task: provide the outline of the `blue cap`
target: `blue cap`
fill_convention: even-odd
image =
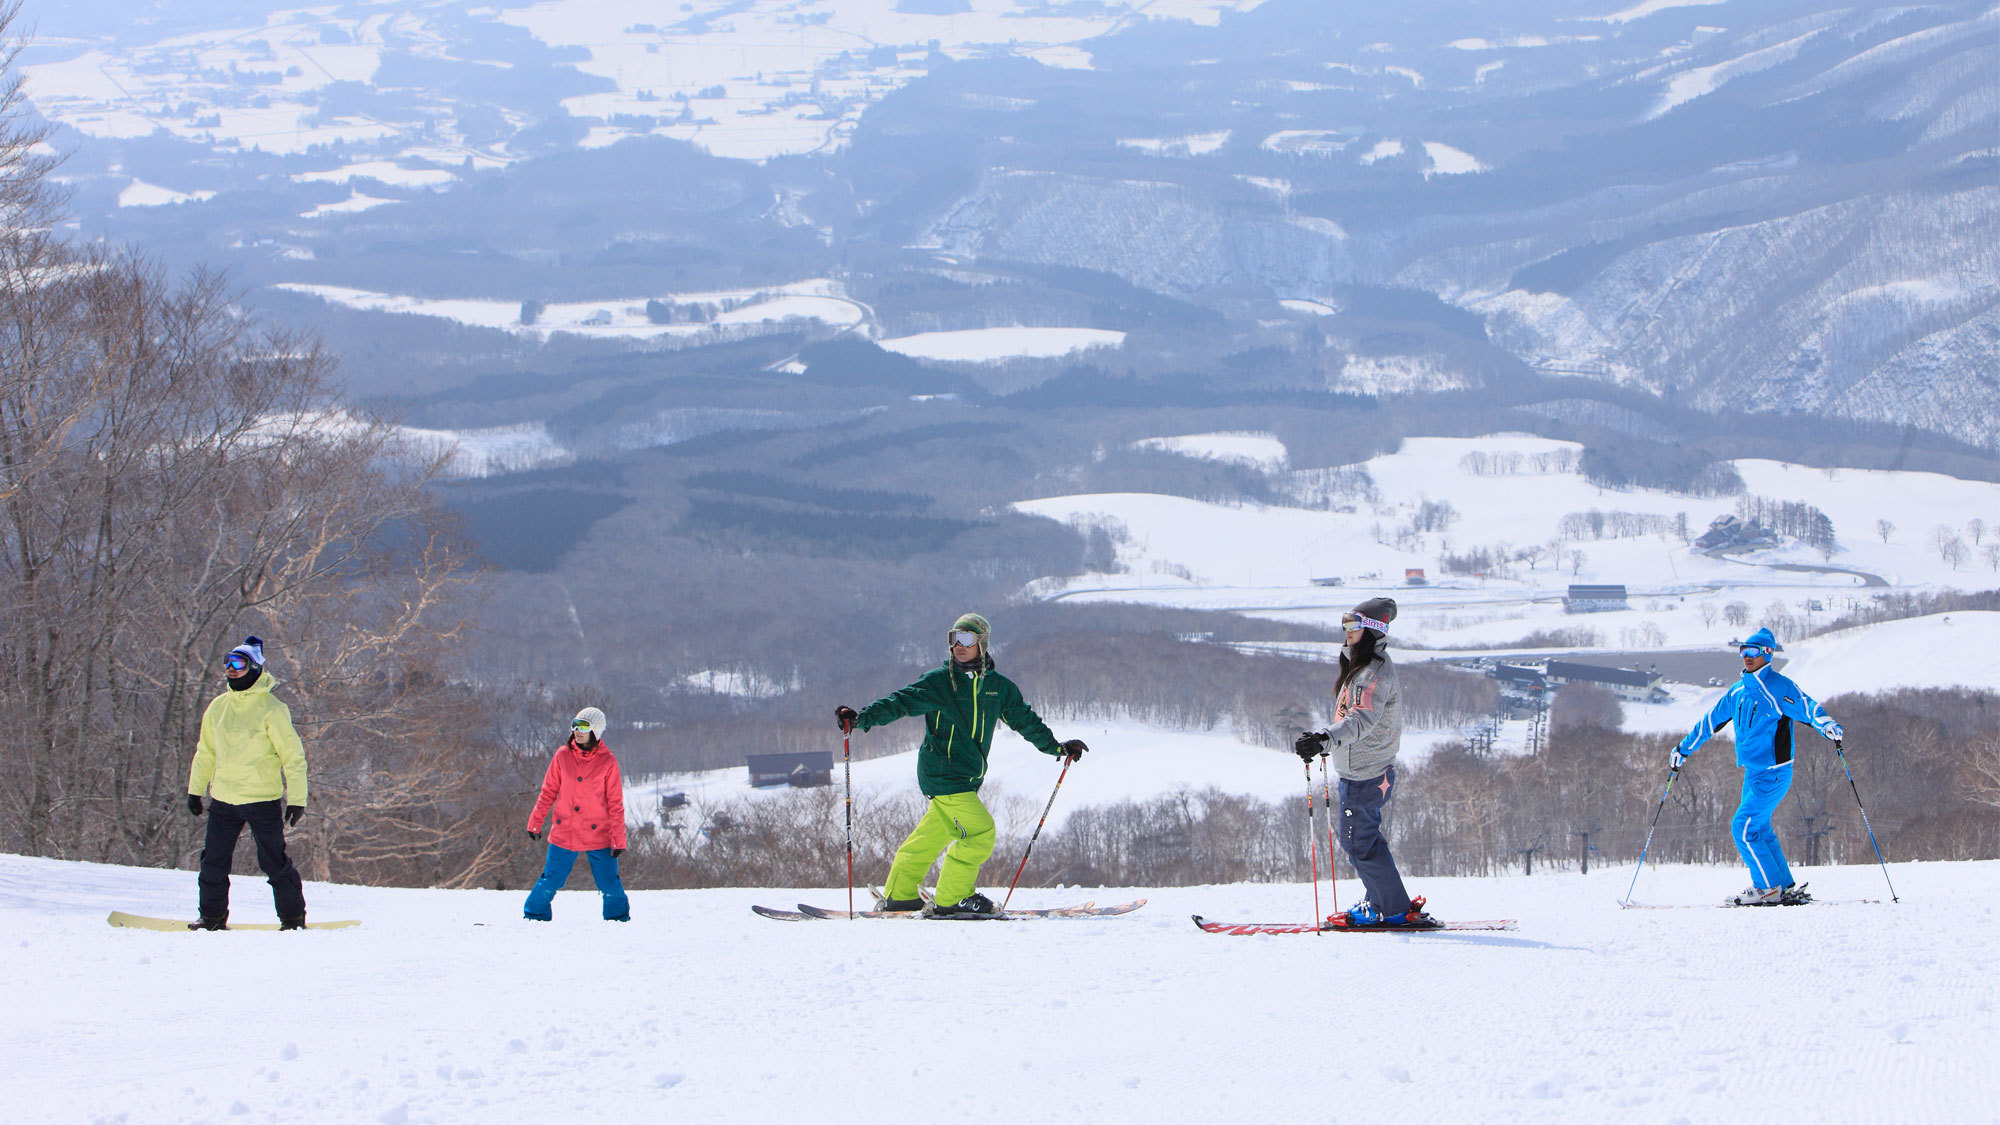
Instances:
[[[1771,652],[1783,651],[1782,645],[1778,643],[1773,633],[1766,627],[1757,630],[1747,638],[1737,643],[1738,647],[1755,645],[1762,647]]]

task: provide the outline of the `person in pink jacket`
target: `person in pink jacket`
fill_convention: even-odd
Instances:
[[[622,779],[617,761],[601,739],[607,720],[601,709],[586,706],[573,720],[571,738],[557,750],[545,775],[538,800],[525,827],[531,839],[542,840],[544,819],[552,817],[545,868],[526,899],[524,918],[549,922],[554,894],[565,884],[579,852],[587,856],[595,883],[603,898],[603,918],[614,921],[629,921],[629,904],[619,876],[617,861],[628,845],[622,797]]]

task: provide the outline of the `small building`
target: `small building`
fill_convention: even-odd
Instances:
[[[1626,587],[1622,585],[1605,585],[1571,584],[1564,600],[1565,612],[1571,614],[1629,610]]]
[[[760,788],[785,785],[802,788],[826,786],[831,783],[832,755],[830,751],[747,755],[746,762],[750,785]]]
[[[1500,683],[1504,689],[1511,689],[1529,693],[1540,693],[1546,690],[1547,682],[1543,673],[1533,668],[1496,662],[1489,674],[1490,678]]]
[[[1335,587],[1344,586],[1344,578],[1340,577],[1324,577],[1311,579],[1312,584],[1316,586],[1331,587]]]
[[[1420,568],[1407,568],[1404,573],[1404,579],[1405,585],[1419,587],[1428,585],[1424,570]]]
[[[1632,669],[1612,668],[1566,661],[1550,660],[1544,676],[1549,684],[1557,687],[1571,683],[1584,683],[1606,688],[1627,702],[1655,702],[1655,690],[1662,679],[1657,671],[1641,671]]]

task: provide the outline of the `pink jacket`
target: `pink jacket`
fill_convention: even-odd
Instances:
[[[607,847],[623,849],[628,845],[622,794],[622,778],[616,759],[602,741],[589,753],[579,750],[572,739],[557,750],[545,775],[537,802],[526,826],[530,832],[538,831],[553,808],[553,825],[548,834],[549,843],[574,851],[589,851]]]

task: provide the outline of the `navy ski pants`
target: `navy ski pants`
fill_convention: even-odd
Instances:
[[[1390,917],[1406,913],[1412,905],[1381,829],[1383,809],[1393,792],[1396,773],[1393,765],[1380,777],[1362,781],[1339,780],[1339,796],[1341,811],[1339,842],[1363,883],[1367,900],[1385,916]]]
[[[206,833],[198,877],[200,915],[205,918],[227,918],[229,906],[229,882],[234,853],[243,828],[247,825],[253,835],[258,863],[272,887],[276,911],[280,920],[302,919],[306,913],[301,877],[286,851],[283,821],[284,802],[278,798],[269,801],[240,804],[211,800],[208,807]]]

